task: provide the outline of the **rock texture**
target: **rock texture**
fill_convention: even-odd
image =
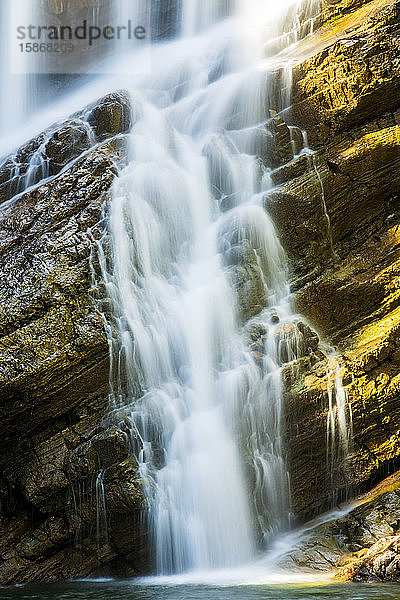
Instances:
[[[36,184],[45,178],[58,174],[73,160],[92,147],[98,142],[119,134],[126,133],[131,129],[133,115],[128,96],[123,90],[108,95],[78,113],[74,114],[68,121],[54,124],[24,145],[19,148],[12,154],[4,158],[0,165],[0,203],[5,201],[24,191],[28,187]]]
[[[281,113],[286,124],[306,130],[312,154],[301,156],[272,174],[277,185],[265,199],[265,206],[272,216],[289,259],[296,308],[323,339],[338,348],[337,361],[345,392],[352,409],[354,438],[348,456],[338,456],[332,474],[327,467],[327,424],[329,395],[333,374],[327,359],[315,361],[315,357],[306,357],[293,366],[299,376],[295,379],[285,370],[287,434],[294,511],[300,521],[309,518],[328,508],[334,501],[348,498],[370,487],[400,465],[400,402],[399,398],[400,356],[398,349],[400,330],[399,286],[400,160],[400,124],[398,39],[400,35],[400,2],[372,2],[339,3],[327,14],[322,36],[317,31],[314,51],[312,38],[307,41],[307,50],[311,55],[293,68],[293,102],[290,109]]]
[[[339,574],[340,579],[362,582],[383,582],[387,581],[392,582],[400,582],[400,536],[390,536],[392,537],[382,538],[371,547],[363,552],[358,553],[358,556],[347,566],[342,569]]]
[[[132,440],[125,423],[102,420],[108,405],[109,349],[102,317],[95,300],[103,295],[96,287],[93,273],[96,269],[95,243],[102,235],[102,213],[108,198],[110,188],[127,151],[123,134],[133,125],[127,95],[121,92],[110,95],[84,111],[88,116],[97,139],[109,138],[68,165],[69,161],[89,145],[88,128],[77,124],[76,118],[56,126],[27,145],[25,157],[47,137],[47,155],[55,173],[65,166],[63,172],[0,207],[0,413],[3,425],[0,448],[0,582],[50,581],[114,570],[113,561],[127,573],[143,572],[147,565],[145,531],[141,525],[142,497],[134,463],[129,458]],[[76,131],[81,144],[66,144]]]
[[[281,559],[281,567],[313,571],[317,570],[324,571],[334,569],[337,579],[363,581],[399,581],[399,558],[398,554],[400,534],[400,473],[396,472],[367,494],[357,499],[345,509],[323,516],[309,524],[291,551]]]

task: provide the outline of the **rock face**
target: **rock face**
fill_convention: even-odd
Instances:
[[[101,217],[119,164],[124,158],[126,146],[122,134],[131,127],[130,108],[122,121],[120,107],[129,108],[126,93],[114,93],[86,111],[92,118],[93,131],[104,138],[105,131],[111,137],[70,164],[61,174],[0,207],[0,413],[4,425],[0,445],[0,582],[7,583],[26,581],[50,581],[114,570],[113,561],[118,557],[119,569],[123,564],[125,573],[143,572],[147,565],[145,533],[141,525],[142,497],[134,463],[129,458],[132,440],[124,422],[103,421],[108,404],[109,348],[102,317],[96,302],[102,291],[96,289],[93,273],[96,269],[95,243],[102,234]],[[47,143],[47,155],[55,172],[88,146],[87,128],[78,125],[75,118],[53,129]],[[25,147],[31,149],[43,143],[42,134]],[[75,139],[75,132],[80,143],[68,145],[67,140]]]
[[[339,577],[345,580],[364,582],[382,582],[386,581],[395,582],[400,582],[400,536],[393,536],[386,538],[382,538],[370,548],[359,554],[357,558],[353,560],[349,566],[343,568],[339,573]]]
[[[296,307],[322,339],[337,347],[343,391],[352,410],[353,424],[353,441],[347,454],[338,455],[331,474],[327,466],[327,423],[332,371],[326,359],[318,361],[305,357],[296,366],[298,379],[284,371],[289,461],[294,512],[301,522],[328,508],[338,499],[345,499],[370,488],[375,482],[398,467],[400,456],[400,354],[398,350],[400,330],[399,286],[400,160],[400,124],[398,39],[400,2],[371,2],[335,3],[315,41],[308,39],[306,51],[312,55],[293,68],[293,105],[281,114],[288,125],[306,130],[312,154],[301,157],[303,164],[288,163],[285,173],[272,174],[277,185],[265,199],[265,205],[274,221],[289,259]]]
[[[27,188],[50,176],[56,175],[72,161],[98,142],[119,134],[128,132],[132,125],[133,115],[128,96],[124,90],[107,95],[73,116],[67,121],[55,124],[5,158],[0,165],[0,203],[13,197]]]

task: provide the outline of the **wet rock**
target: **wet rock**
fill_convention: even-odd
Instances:
[[[306,348],[302,336],[300,332],[294,323],[282,323],[274,333],[278,359],[281,364],[289,362],[297,358],[304,356],[306,352]]]
[[[126,460],[107,469],[105,475],[104,479],[106,491],[106,500],[112,514],[120,514],[125,513],[130,510],[139,510],[143,509],[144,499],[143,493],[140,490],[140,481],[138,477],[137,461],[133,458],[127,458]]]
[[[233,217],[229,216],[221,225],[218,238],[218,248],[225,266],[228,267],[231,281],[236,293],[236,306],[238,315],[242,323],[244,323],[261,312],[266,305],[267,299],[266,278],[268,257],[262,248],[254,248],[258,245],[257,237],[245,218],[241,219],[234,215]]]
[[[12,154],[4,159],[0,166],[0,204],[45,178],[57,174],[68,164],[94,145],[98,141],[129,132],[132,126],[132,111],[129,97],[126,92],[120,91],[104,97],[92,105],[73,115],[64,122],[55,124],[19,148]]]
[[[348,476],[355,491],[363,489],[393,466],[400,455],[398,432],[400,425],[400,408],[398,402],[399,357],[397,351],[400,318],[395,281],[400,271],[397,223],[395,215],[399,215],[398,180],[399,146],[395,114],[389,114],[377,122],[373,114],[371,122],[353,130],[348,136],[335,138],[316,153],[314,170],[285,184],[266,199],[266,206],[274,220],[291,263],[292,285],[296,290],[295,307],[329,342],[339,345],[348,373],[345,388],[352,407],[354,437],[352,451],[348,461]],[[326,425],[328,400],[324,378],[316,374],[316,364],[310,364],[297,383],[288,375],[287,379],[292,387],[287,397],[288,436],[291,440],[293,502],[299,515],[309,516],[330,505],[330,485],[326,478]],[[341,168],[338,174],[328,168],[322,156],[329,157]],[[348,484],[343,480],[339,494],[345,495]],[[324,212],[324,203],[329,219],[329,227]],[[311,462],[314,466],[311,473],[308,466]]]
[[[357,314],[372,312],[381,302],[386,284],[378,268],[393,241],[394,230],[383,224],[398,204],[395,194],[399,184],[396,166],[400,160],[398,149],[398,126],[392,126],[363,135],[355,142],[341,141],[338,147],[335,142],[324,150],[324,156],[332,156],[340,167],[342,174],[334,174],[317,155],[314,159],[314,169],[282,186],[267,196],[265,205],[274,221],[293,266],[293,287],[303,289],[297,297],[297,309],[315,322],[323,320],[323,328],[331,333],[334,328],[345,327],[354,322]],[[330,309],[337,306],[338,310],[332,321],[328,321],[332,313]],[[349,200],[356,194],[361,199],[355,204]],[[343,300],[339,303],[335,300],[340,294]],[[315,289],[318,299],[310,296]],[[324,272],[325,276],[317,279]]]
[[[391,536],[393,537],[382,538],[371,547],[363,552],[347,566],[340,570],[337,576],[340,580],[359,582],[400,582],[400,536]]]
[[[266,348],[268,336],[268,328],[264,324],[260,323],[252,323],[248,326],[247,335],[249,347],[254,358],[258,360],[262,358],[262,356],[266,354],[267,348]]]
[[[293,148],[291,140],[291,136],[290,129],[281,117],[277,115],[273,117],[266,125],[267,131],[272,135],[273,143],[268,153],[264,159],[268,166],[278,167],[292,160],[294,156]]]
[[[237,293],[237,305],[240,318],[244,322],[260,313],[266,304],[267,298],[263,273],[259,264],[255,251],[246,244],[234,248],[236,266],[231,268],[232,279]]]
[[[343,17],[333,22],[336,39],[332,39],[331,45],[302,62],[293,69],[294,94],[290,120],[296,125],[308,131],[310,142],[318,144],[326,141],[334,132],[343,131],[392,110],[398,106],[398,92],[400,83],[399,70],[400,66],[396,57],[396,48],[399,31],[399,2],[379,3],[371,3],[371,9],[368,16],[359,16],[355,10],[353,21],[350,16],[343,16],[346,10],[354,10],[360,7],[362,3],[358,1],[347,3],[343,1],[337,4],[336,13]],[[341,36],[345,39],[337,41]]]
[[[262,323],[253,323],[249,326],[248,331],[248,338],[250,342],[257,342],[262,340],[266,338],[268,334],[268,328]]]
[[[44,146],[43,152],[45,159],[49,164],[49,174],[53,175],[61,171],[73,158],[77,158],[86,150],[90,148],[93,142],[91,138],[90,131],[86,124],[82,122],[71,122],[56,130],[51,136]]]
[[[278,314],[275,310],[271,311],[270,312],[270,320],[271,324],[276,324],[280,322],[280,318]]]
[[[0,207],[0,411],[5,433],[1,439],[0,481],[1,497],[0,524],[0,582],[57,581],[107,570],[107,566],[119,556],[119,551],[110,540],[99,545],[96,537],[97,509],[96,482],[100,473],[126,461],[129,451],[128,433],[116,425],[106,430],[101,421],[108,408],[109,380],[109,349],[103,320],[95,300],[102,292],[94,285],[92,268],[96,268],[93,251],[103,231],[101,219],[117,169],[126,160],[126,142],[120,134],[87,151],[61,173],[31,191],[21,194],[16,201]],[[26,161],[46,139],[46,148],[56,171],[66,165],[75,154],[87,149],[90,130],[88,125],[75,118],[36,138],[19,150],[19,158]],[[130,487],[122,477],[113,479],[111,497],[135,497],[135,502],[125,502],[125,513],[110,499],[110,519],[115,505],[121,536],[139,520],[140,486],[133,465],[123,469],[131,481]],[[128,573],[135,572],[137,564],[144,571],[145,542],[143,537],[137,555],[134,544],[123,550],[130,558],[120,557]],[[115,130],[115,120],[108,131]]]
[[[182,9],[178,0],[155,0],[151,12],[151,30],[153,39],[168,39],[175,36],[179,28],[179,19]]]
[[[86,8],[92,8],[99,5],[98,0],[48,0],[47,4],[50,11],[54,14],[58,15],[62,13],[70,10],[74,7],[79,9]]]
[[[120,91],[109,94],[98,101],[87,117],[88,122],[91,126],[96,136],[99,140],[103,140],[121,133],[125,133],[129,132],[132,126],[132,110],[128,92]]]
[[[287,363],[305,356],[313,352],[317,351],[319,343],[319,337],[307,324],[301,321],[296,321],[288,323],[283,323],[277,327],[274,333],[278,359],[281,364]]]
[[[69,488],[69,481],[64,470],[64,463],[68,454],[68,451],[61,433],[43,443],[39,444],[35,447],[35,456],[22,467],[20,479],[22,491],[26,500],[42,512],[46,513],[50,513],[55,510],[62,508],[65,502],[65,495]]]
[[[374,580],[378,581],[391,580],[398,576],[397,567],[400,554],[399,538],[400,522],[399,518],[400,498],[400,482],[399,471],[355,501],[353,508],[350,504],[347,510],[333,512],[330,520],[329,513],[321,519],[307,524],[307,531],[296,545],[283,559],[281,565],[289,568],[325,571],[338,570],[337,577],[343,580],[363,581]]]
[[[296,319],[295,324],[297,328],[303,336],[304,344],[308,352],[317,352],[319,345],[319,337],[317,333],[307,324],[303,321],[297,320]]]
[[[43,559],[49,554],[53,553],[61,547],[69,542],[70,538],[70,532],[65,522],[61,518],[49,517],[39,528],[35,529],[31,535],[18,544],[16,551],[18,555],[29,560]]]
[[[126,433],[117,427],[108,430],[93,437],[90,442],[97,454],[100,469],[106,469],[117,463],[121,462],[127,458],[130,450],[128,437]]]
[[[271,175],[272,180],[275,185],[279,185],[302,175],[310,169],[310,157],[306,155],[303,155],[291,161],[285,165],[275,170]]]
[[[304,138],[303,133],[299,127],[293,126],[289,126],[290,134],[293,150],[295,156],[299,154],[303,150],[304,146]]]

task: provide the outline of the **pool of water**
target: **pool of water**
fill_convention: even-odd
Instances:
[[[178,585],[170,583],[164,583],[158,584],[133,581],[87,581],[73,582],[60,585],[35,585],[17,586],[9,588],[0,588],[0,600],[80,600],[199,600],[356,600],[400,600],[400,585],[377,585],[341,584],[337,585],[309,583],[283,584],[235,585],[212,585],[186,584]]]

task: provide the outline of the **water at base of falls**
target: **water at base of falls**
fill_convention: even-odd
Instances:
[[[157,600],[161,597],[167,600],[207,600],[211,598],[219,600],[315,600],[322,597],[326,600],[358,600],[400,600],[400,589],[392,584],[357,584],[356,593],[354,584],[339,584],[325,581],[297,580],[289,585],[275,577],[271,582],[264,583],[259,579],[247,585],[231,583],[216,585],[212,583],[182,584],[165,583],[161,580],[148,582],[114,581],[100,579],[69,582],[60,585],[54,584],[1,588],[2,600],[30,600],[33,596],[39,600],[75,600],[80,597],[89,600],[124,600],[128,597],[132,600]]]
[[[257,154],[270,112],[282,110],[282,94],[276,94],[265,61],[265,35],[274,40],[292,39],[299,26],[296,9],[313,3],[287,2],[279,8],[272,2],[256,1],[229,3],[230,17],[214,24],[217,12],[207,3],[193,2],[189,12],[183,11],[182,38],[153,50],[153,70],[132,89],[132,101],[138,118],[131,137],[130,161],[115,183],[109,211],[109,239],[111,262],[101,255],[107,294],[112,300],[114,317],[111,327],[113,406],[116,413],[130,417],[133,444],[148,505],[148,519],[159,574],[232,568],[250,562],[290,521],[289,489],[282,438],[281,365],[296,357],[296,344],[285,338],[292,318],[289,306],[285,256],[273,226],[263,207],[263,193],[270,187],[268,159]],[[202,23],[196,38],[194,23]]]

